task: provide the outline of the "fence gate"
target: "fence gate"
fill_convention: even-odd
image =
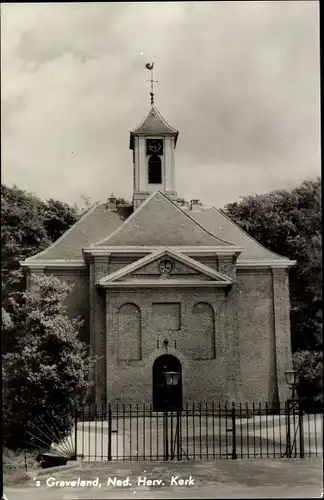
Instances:
[[[308,457],[321,455],[323,438],[323,413],[313,414],[305,414],[297,408],[288,405],[274,413],[265,405],[257,405],[200,403],[188,405],[181,411],[155,412],[150,405],[112,405],[105,409],[89,405],[77,413],[74,433],[76,457],[88,461],[127,460],[183,460],[214,459]]]

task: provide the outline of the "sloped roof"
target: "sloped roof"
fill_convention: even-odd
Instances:
[[[236,224],[228,217],[220,211],[213,207],[211,208],[203,208],[197,211],[193,210],[187,212],[190,217],[204,227],[216,237],[225,239],[233,244],[244,248],[243,252],[238,256],[238,262],[248,259],[265,260],[287,260],[286,258],[275,253],[267,249],[259,243]]]
[[[231,244],[215,236],[190,217],[160,191],[156,191],[142,203],[138,209],[112,234],[108,238],[104,238],[97,242],[96,246],[184,246],[188,245],[193,246],[231,246]]]
[[[25,264],[46,260],[83,261],[82,249],[89,246],[100,247],[105,245],[114,246],[236,246],[244,248],[237,262],[248,260],[263,260],[282,261],[287,259],[265,248],[250,236],[223,213],[215,208],[202,208],[198,210],[182,210],[161,192],[157,191],[150,196],[131,216],[132,206],[122,206],[115,210],[107,210],[107,205],[98,203],[91,208],[70,228],[56,241],[45,250],[27,259]]]
[[[45,250],[26,260],[28,261],[43,260],[47,259],[52,260],[76,260],[78,259],[83,260],[82,248],[93,244],[105,235],[107,236],[116,230],[124,221],[128,216],[133,207],[121,207],[115,210],[107,210],[106,205],[97,203],[92,207],[70,228],[57,240]]]
[[[153,105],[150,109],[148,114],[144,121],[135,129],[131,131],[130,136],[130,149],[134,149],[134,135],[168,135],[175,136],[175,142],[176,144],[179,132],[167,123],[159,112],[157,108]]]

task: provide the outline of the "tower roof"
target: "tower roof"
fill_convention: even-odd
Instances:
[[[136,128],[130,132],[130,149],[134,149],[134,135],[167,135],[175,137],[175,144],[176,144],[179,132],[168,124],[161,115],[157,109],[154,105],[152,105],[147,116],[143,122]]]

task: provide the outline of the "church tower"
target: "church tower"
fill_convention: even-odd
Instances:
[[[173,200],[177,199],[177,195],[175,187],[174,154],[178,136],[178,131],[170,126],[163,118],[155,106],[154,101],[153,85],[154,81],[152,75],[150,80],[151,84],[151,107],[147,116],[143,122],[135,129],[130,134],[130,147],[133,151],[133,184],[133,202],[134,210],[153,192],[159,190],[164,193]],[[153,70],[153,65],[146,65],[147,69]]]

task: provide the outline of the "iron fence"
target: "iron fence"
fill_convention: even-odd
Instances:
[[[88,404],[80,411],[76,412],[74,433],[76,457],[88,461],[125,460],[184,460],[258,458],[305,458],[323,455],[323,412],[311,414],[303,412],[296,401],[289,401],[276,411],[272,411],[267,404],[222,404],[208,403],[190,404],[180,411],[155,412],[150,405],[140,404],[125,404],[110,405],[106,408]]]

